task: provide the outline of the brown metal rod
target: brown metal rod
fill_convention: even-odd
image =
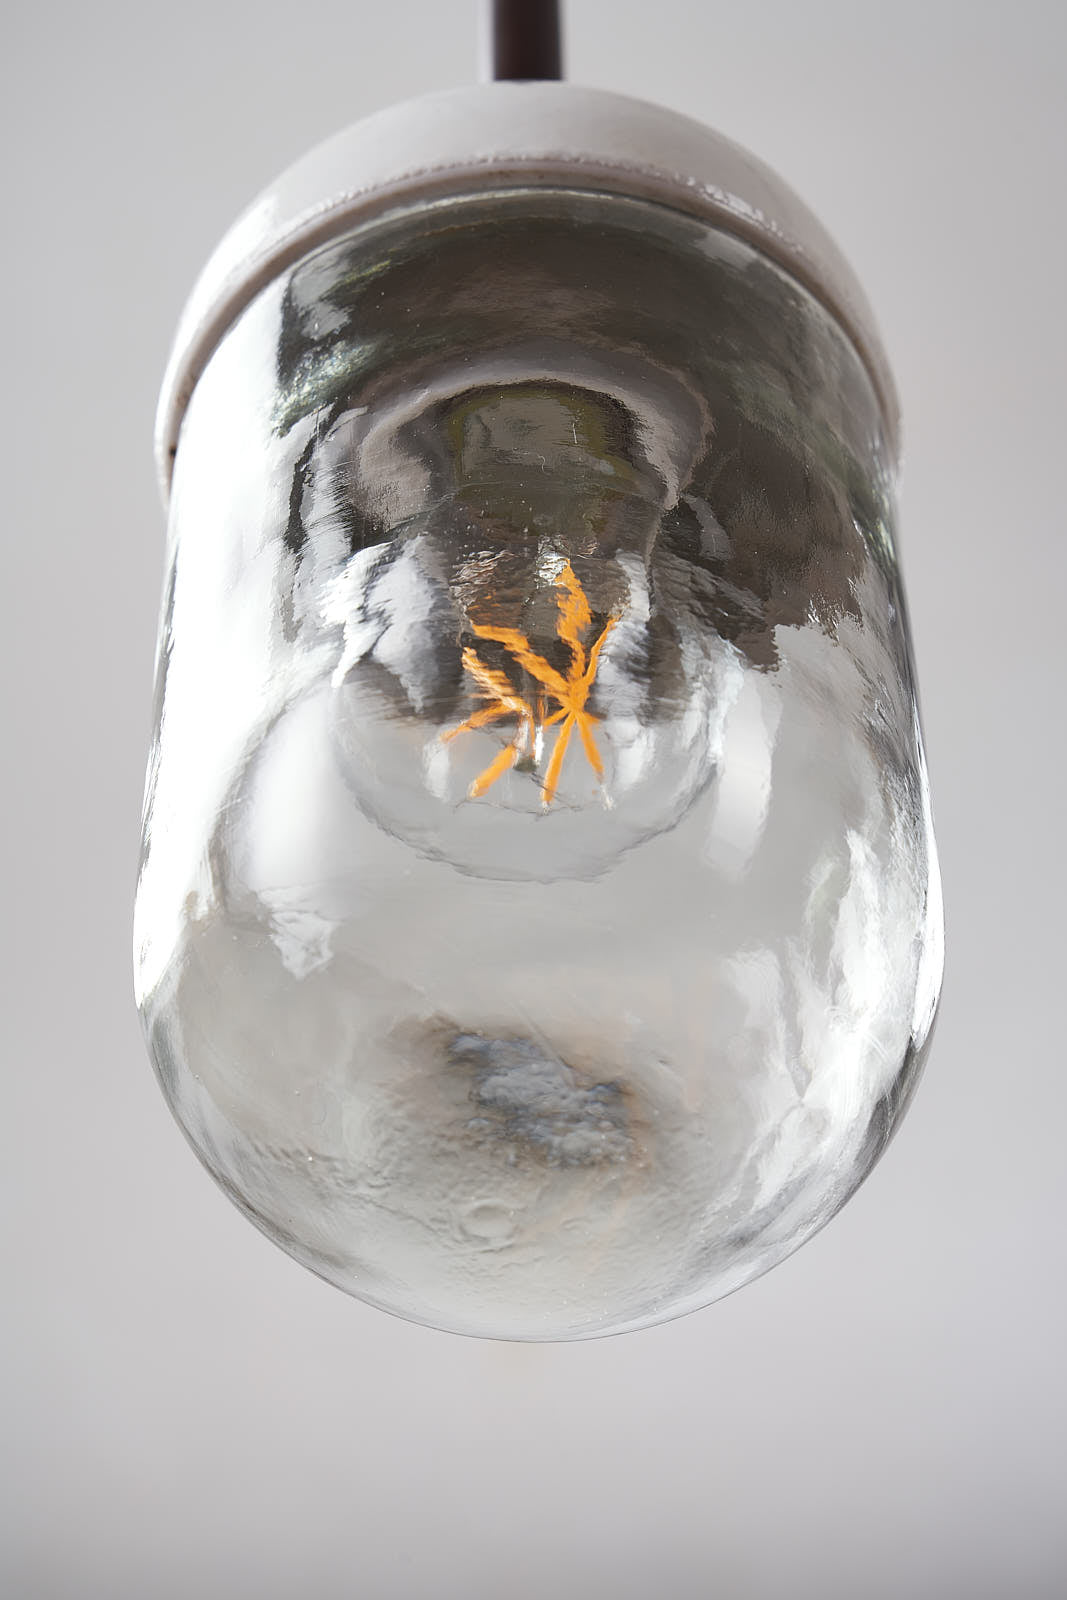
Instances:
[[[559,80],[563,76],[559,0],[492,0],[491,31],[492,73],[495,80],[532,81]]]

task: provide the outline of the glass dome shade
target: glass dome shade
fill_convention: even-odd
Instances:
[[[932,1025],[941,973],[940,899],[906,618],[894,542],[893,445],[868,367],[828,309],[782,265],[733,233],[649,199],[539,185],[398,205],[311,249],[262,287],[218,340],[184,412],[171,495],[168,571],[136,926],[137,990],[152,1058],[175,1115],[210,1173],[261,1229],[314,1271],[373,1305],[456,1332],[519,1339],[579,1338],[640,1327],[707,1304],[779,1262],[832,1216],[872,1167],[908,1102]]]

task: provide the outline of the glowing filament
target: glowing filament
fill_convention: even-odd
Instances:
[[[544,748],[544,730],[560,725],[542,785],[542,803],[547,808],[555,797],[565,755],[573,732],[577,729],[587,760],[598,778],[603,779],[604,767],[592,730],[599,719],[585,708],[596,674],[603,644],[616,620],[611,617],[587,653],[581,637],[593,620],[584,590],[567,561],[556,583],[562,591],[558,603],[557,636],[568,645],[572,661],[565,677],[534,651],[525,635],[514,629],[485,627],[472,622],[472,631],[479,637],[502,644],[516,661],[541,686],[536,705],[516,693],[505,675],[488,667],[473,648],[464,649],[462,660],[488,704],[442,737],[446,743],[464,731],[474,731],[506,716],[518,719],[515,736],[469,787],[470,798],[479,798],[527,752],[537,762]],[[545,717],[546,699],[554,700],[559,708]]]

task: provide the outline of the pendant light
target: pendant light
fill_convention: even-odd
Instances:
[[[881,1154],[913,1090],[934,1019],[943,951],[938,879],[895,527],[898,414],[892,379],[864,295],[828,236],[781,180],[721,136],[665,108],[561,83],[554,5],[496,5],[495,83],[424,98],[359,122],[291,167],[237,222],[205,269],[181,323],[162,394],[156,447],[170,533],[135,935],[136,989],[152,1060],[174,1113],[205,1167],[255,1224],[305,1265],[366,1302],[455,1332],[515,1339],[571,1339],[636,1328],[706,1305],[782,1260],[836,1212]]]

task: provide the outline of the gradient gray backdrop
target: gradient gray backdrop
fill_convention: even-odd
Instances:
[[[949,965],[939,1036],[914,1109],[881,1168],[828,1231],[769,1277],[708,1312],[645,1334],[564,1348],[470,1343],[388,1319],[316,1281],[255,1232],[210,1184],[171,1122],[146,1061],[131,998],[129,931],[163,537],[148,444],[156,390],[177,311],[208,249],[257,188],[315,140],[396,99],[469,80],[477,70],[474,2],[99,3],[10,8],[5,34],[2,338],[3,540],[3,1200],[5,1323],[0,1589],[15,1600],[346,1600],[697,1600],[1053,1600],[1067,1592],[1064,1433],[1064,736],[1065,9],[1060,4],[831,0],[571,4],[568,63],[574,79],[658,100],[715,124],[781,170],[831,228],[869,288],[906,409],[905,549],[949,914]]]

